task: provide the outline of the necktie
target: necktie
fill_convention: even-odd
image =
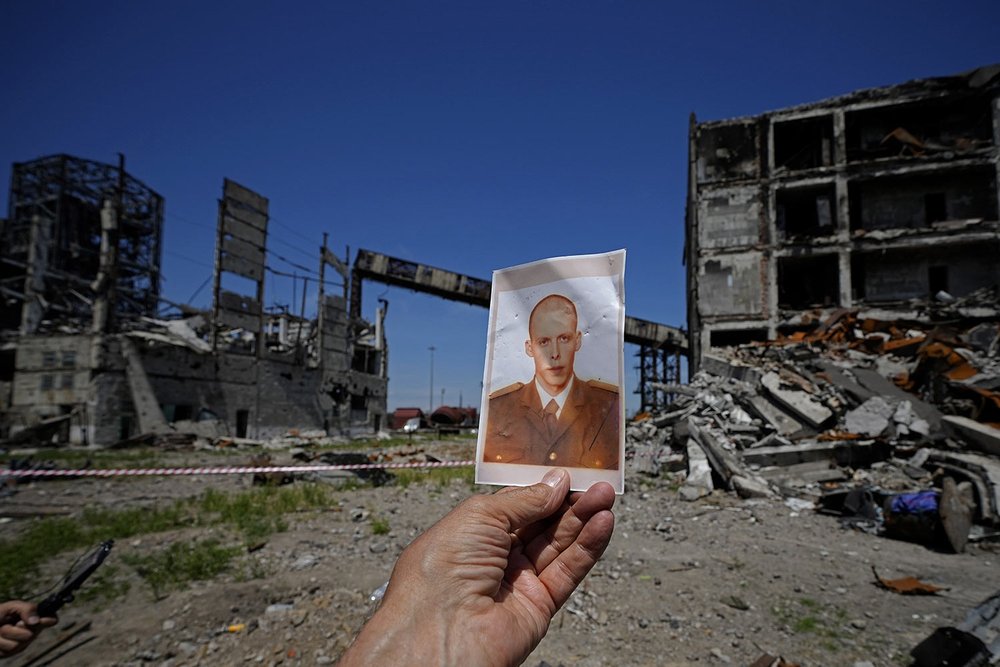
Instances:
[[[544,422],[550,438],[553,436],[556,430],[557,421],[558,403],[553,399],[551,399],[544,409]]]

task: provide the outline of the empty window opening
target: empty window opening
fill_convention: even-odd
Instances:
[[[774,123],[774,161],[775,171],[808,169],[832,165],[834,160],[833,151],[833,131],[832,116],[820,117]]]
[[[750,329],[726,330],[715,330],[710,333],[710,345],[713,347],[723,347],[743,345],[754,342],[768,341],[768,330],[763,328],[752,328]]]
[[[996,172],[993,168],[971,167],[926,174],[910,174],[853,181],[848,184],[848,199],[850,210],[850,227],[852,231],[891,229],[924,230],[933,223],[949,220],[996,220],[998,215]]]
[[[16,364],[16,354],[14,350],[4,350],[0,352],[0,381],[5,381],[9,382],[13,380]]]
[[[57,355],[55,351],[44,351],[42,354],[42,366],[45,368],[52,368],[56,366],[57,362]]]
[[[947,220],[947,210],[945,193],[942,192],[926,193],[924,197],[925,219],[928,225],[936,222]]]
[[[949,292],[948,267],[940,265],[932,265],[928,267],[928,284],[930,296],[934,296],[940,292]]]
[[[851,258],[851,284],[852,300],[855,302],[863,301],[866,297],[865,285],[866,281],[865,260],[864,256],[855,254]]]
[[[848,162],[884,158],[902,158],[917,159],[950,153],[959,154],[990,147],[993,142],[992,115],[989,94],[976,94],[971,96],[903,104],[845,113],[845,127]]]
[[[73,389],[74,385],[74,378],[73,374],[69,373],[61,374],[60,381],[60,389]]]
[[[833,234],[835,229],[834,186],[830,185],[817,188],[802,188],[781,190],[776,193],[776,224],[780,235],[785,238],[802,237],[813,237]]]
[[[737,123],[736,124],[715,126],[700,129],[697,138],[697,171],[699,181],[710,181],[753,178],[758,176],[757,126],[753,124]]]
[[[76,363],[76,351],[72,350],[63,351],[61,357],[61,363],[62,367],[75,367]]]
[[[41,376],[40,385],[40,389],[44,391],[53,389],[54,385],[54,376],[49,374],[45,374]]]
[[[126,440],[132,436],[132,419],[131,415],[121,415],[119,421],[119,440]]]
[[[243,438],[247,438],[249,418],[249,410],[243,409],[236,411],[236,437]]]
[[[352,369],[361,372],[374,375],[378,373],[378,367],[380,355],[380,351],[360,345],[356,345],[352,359]]]
[[[839,285],[838,260],[836,254],[806,257],[788,257],[779,259],[778,268],[778,296],[780,308],[800,310],[809,308],[838,305]]]

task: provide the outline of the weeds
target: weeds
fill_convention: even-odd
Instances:
[[[75,596],[78,601],[95,603],[95,608],[99,610],[105,608],[107,604],[116,599],[125,595],[131,587],[130,581],[124,580],[120,569],[114,565],[105,565],[96,572],[79,591]]]
[[[404,488],[413,483],[432,483],[440,487],[444,487],[450,485],[454,479],[472,484],[474,480],[474,467],[470,466],[463,467],[431,468],[424,469],[416,468],[403,468],[393,471],[396,478],[396,484]]]
[[[772,608],[772,612],[779,622],[787,626],[794,633],[815,635],[826,649],[832,652],[839,650],[840,646],[836,640],[841,636],[837,626],[848,616],[846,611],[834,606],[826,607],[821,603],[810,598],[802,598],[788,606]]]
[[[134,568],[151,588],[155,599],[161,599],[164,593],[172,589],[179,588],[191,581],[210,579],[230,568],[231,561],[243,550],[239,547],[223,546],[213,539],[197,542],[174,542],[166,548],[147,555],[128,554],[121,557],[123,561]]]
[[[122,540],[137,536],[195,527],[220,526],[233,531],[246,546],[259,543],[270,535],[287,529],[287,515],[291,513],[321,510],[335,506],[344,492],[365,486],[358,482],[335,489],[321,484],[302,483],[281,487],[263,487],[231,494],[210,489],[197,498],[176,501],[163,507],[143,507],[124,509],[85,509],[80,517],[45,517],[30,522],[17,537],[0,542],[0,599],[33,598],[43,586],[38,583],[42,565],[62,553],[87,549],[106,539]],[[157,596],[188,579],[198,578],[198,567],[212,561],[229,562],[241,549],[237,547],[221,547],[213,543],[206,546],[171,546],[158,555],[135,557],[135,567],[150,584]],[[456,479],[473,484],[474,470],[467,468],[404,469],[397,472],[397,483],[405,487],[414,482],[435,485],[432,490],[444,489]],[[110,584],[93,586],[112,598],[125,592],[128,585],[116,587]],[[372,519],[372,532],[378,536],[390,531],[387,520]],[[169,566],[180,566],[174,579],[162,573]],[[100,575],[109,583],[111,569],[108,563]],[[241,576],[254,577],[258,568],[252,567]],[[228,548],[237,550],[227,556]]]
[[[371,530],[374,535],[384,535],[390,533],[390,526],[388,520],[380,517],[372,517],[371,524]]]
[[[162,508],[132,508],[123,510],[86,509],[80,518],[49,517],[36,520],[29,524],[17,538],[0,542],[0,598],[7,599],[33,597],[40,587],[36,584],[42,564],[63,552],[90,547],[106,539],[120,540],[144,534],[158,533],[196,526],[226,526],[236,531],[247,545],[260,541],[270,535],[288,529],[284,517],[286,513],[327,508],[336,504],[334,493],[327,487],[309,484],[285,487],[266,487],[235,494],[209,490],[198,498],[179,501]]]
[[[32,582],[37,581],[41,564],[62,552],[92,547],[103,540],[128,538],[139,534],[169,530],[183,526],[190,521],[189,515],[176,504],[165,509],[138,508],[126,510],[110,510],[86,509],[80,519],[61,517],[50,517],[31,522],[18,538],[0,543],[0,561],[5,565],[0,570],[0,599],[32,597],[35,591],[28,589],[29,585],[36,590],[40,587]]]

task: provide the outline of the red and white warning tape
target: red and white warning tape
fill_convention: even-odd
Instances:
[[[441,462],[406,463],[333,464],[278,466],[239,466],[217,467],[163,468],[117,469],[36,469],[16,470],[0,469],[0,477],[7,476],[18,478],[27,477],[94,477],[208,475],[311,472],[317,472],[341,470],[361,470],[415,468],[439,468],[473,466],[475,461],[443,461]]]

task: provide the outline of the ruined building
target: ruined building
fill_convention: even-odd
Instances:
[[[859,92],[750,117],[698,123],[692,115],[689,138],[689,180],[686,221],[686,252],[691,371],[696,370],[708,348],[774,338],[806,327],[802,313],[814,308],[863,307],[902,317],[921,302],[955,299],[1000,284],[1000,247],[998,185],[1000,173],[1000,64],[959,75],[921,80]]]
[[[320,250],[317,320],[264,308],[268,211],[268,199],[226,179],[219,205],[212,309],[207,312],[168,302],[159,295],[164,198],[125,171],[123,158],[114,166],[60,154],[13,166],[7,217],[0,226],[0,438],[106,444],[144,434],[181,430],[257,438],[283,434],[291,429],[322,429],[332,434],[381,428],[386,414],[386,346],[383,325],[384,309],[380,309],[374,325],[347,312],[350,271],[325,245]],[[327,269],[333,267],[342,282],[327,279]],[[174,317],[157,317],[172,308]]]

